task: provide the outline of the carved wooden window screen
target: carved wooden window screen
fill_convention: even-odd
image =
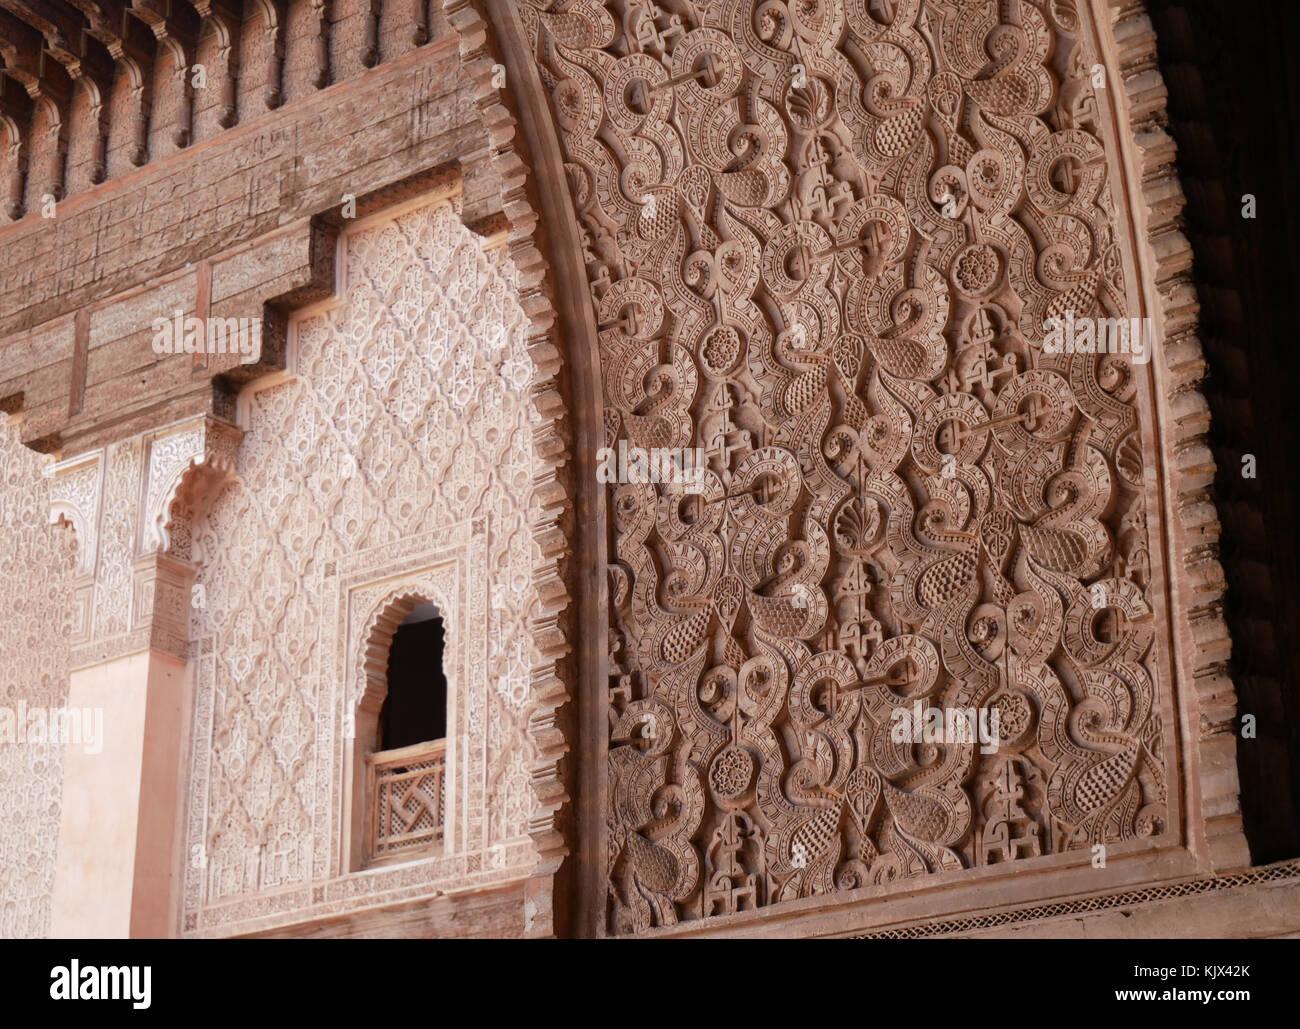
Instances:
[[[446,739],[441,739],[392,750],[375,752],[367,755],[368,795],[372,800],[367,828],[368,854],[374,858],[441,844],[443,837],[446,783]]]

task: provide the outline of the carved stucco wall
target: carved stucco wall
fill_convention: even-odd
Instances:
[[[77,540],[64,526],[49,526],[49,484],[43,472],[48,460],[22,445],[16,425],[0,414],[0,582],[5,584],[0,602],[0,704],[18,716],[21,703],[30,708],[58,708],[66,703],[68,691],[70,614]],[[48,936],[50,929],[51,901],[62,797],[63,751],[62,743],[14,741],[0,746],[0,938]]]
[[[609,931],[634,933],[702,917],[1053,855],[1083,865],[1097,843],[1124,851],[1178,845],[1182,810],[1169,781],[1177,748],[1172,667],[1177,615],[1164,551],[1153,367],[1119,355],[1045,353],[1046,319],[1149,316],[1117,169],[1122,166],[1091,9],[1068,1],[1000,3],[738,0],[547,4],[531,0],[516,13],[552,110],[582,236],[597,322],[607,445],[707,449],[711,468],[701,497],[645,482],[611,487],[609,755],[604,787]],[[997,708],[1004,731],[995,756],[962,745],[894,743],[892,711],[918,700],[944,708]]]
[[[1191,604],[1213,604],[1212,557],[1188,573],[1208,580],[1175,589],[1170,538],[1213,507],[1177,478],[1178,520],[1163,524],[1171,441],[1195,451],[1194,297],[1178,286],[1177,189],[1157,125],[1139,7],[1125,6],[1124,85],[1136,106],[1146,224],[1128,224],[1140,201],[1118,182],[1119,144],[1091,72],[1101,56],[1090,12],[1068,3],[662,2],[540,4],[514,7],[559,132],[593,288],[608,442],[708,448],[715,477],[696,501],[649,485],[611,489],[609,750],[602,800],[610,844],[583,853],[609,870],[608,928],[622,932],[883,882],[916,891],[1005,858],[1085,865],[1091,840],[1127,847],[1182,843],[1184,786],[1174,735],[1193,685],[1219,710],[1201,741],[1232,715],[1231,683],[1212,666],[1192,684],[1175,652]],[[332,392],[317,392],[299,362],[297,378],[250,400],[253,476],[279,504],[232,492],[205,527],[207,607],[191,621],[198,683],[184,928],[218,934],[288,923],[526,871],[532,854],[521,830],[528,757],[506,774],[515,802],[457,830],[469,851],[360,879],[338,873],[341,737],[360,671],[348,644],[387,597],[415,588],[489,607],[465,582],[497,551],[457,502],[450,520],[419,522],[431,455],[361,473],[389,422],[372,373],[338,366]],[[139,436],[61,465],[54,498],[85,537],[72,621],[75,667],[137,647],[154,598],[130,564],[149,549],[160,511],[137,511],[139,499],[208,446],[200,432],[196,448]],[[1173,379],[1126,361],[1045,356],[1040,322],[1048,313],[1145,314],[1132,245],[1144,228],[1157,250]],[[991,761],[960,748],[897,749],[880,730],[899,688],[947,707],[993,703],[1020,732]],[[454,0],[499,160],[518,162],[471,4]],[[1096,583],[1116,600],[1099,641],[1089,612]],[[299,460],[272,457],[271,431],[294,439]],[[604,760],[605,744],[572,735],[566,745]],[[488,727],[512,706],[483,693]],[[401,290],[390,283],[378,307],[400,309]],[[1153,392],[1176,392],[1176,425]],[[956,441],[955,476],[935,460]],[[1219,646],[1211,610],[1198,633]],[[298,426],[302,399],[321,433]],[[337,327],[343,308],[307,316]],[[502,868],[489,842],[510,838]],[[1229,783],[1218,818],[1233,821]],[[185,653],[184,633],[158,641]],[[536,259],[522,267],[535,295]],[[663,732],[644,739],[648,713]]]
[[[222,494],[196,528],[194,544],[203,596],[191,619],[197,692],[186,834],[185,931],[217,933],[313,917],[529,874],[537,856],[526,824],[532,809],[529,672],[536,658],[526,619],[537,609],[531,571],[539,563],[529,499],[537,469],[527,388],[532,376],[514,266],[461,224],[453,204],[440,202],[343,235],[339,299],[303,313],[293,322],[290,375],[252,388],[244,399],[237,483]],[[364,642],[384,607],[409,593],[430,597],[448,619],[449,771],[448,845],[438,857],[358,875],[341,871],[344,738],[364,685]]]

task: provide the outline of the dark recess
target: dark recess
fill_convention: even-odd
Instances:
[[[443,669],[444,629],[440,617],[399,627],[391,644],[388,671],[388,692],[380,716],[380,749],[389,750],[444,738],[446,734],[446,681]]]

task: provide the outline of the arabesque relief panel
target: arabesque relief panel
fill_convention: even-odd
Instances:
[[[630,468],[611,486],[610,668],[605,806],[608,930],[625,934],[812,897],[1076,852],[1079,865],[1102,849],[1168,842],[1179,823],[1170,647],[1151,408],[1153,332],[1136,282],[1100,61],[1084,12],[1073,3],[826,0],[585,0],[560,6],[530,1],[519,12],[561,139],[599,330],[606,447],[705,452],[708,468],[695,481],[654,481]]]

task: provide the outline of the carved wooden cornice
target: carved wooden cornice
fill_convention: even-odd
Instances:
[[[177,127],[173,134],[173,141],[178,148],[184,148],[191,142],[193,129],[193,88],[191,80],[191,68],[196,63],[200,18],[194,7],[182,0],[131,0],[129,12],[150,28],[160,47],[172,57],[174,82],[180,100]]]
[[[120,62],[131,84],[131,105],[130,112],[132,145],[129,151],[130,161],[137,166],[146,162],[148,151],[148,128],[152,105],[155,40],[144,22],[130,14],[129,0],[67,0],[85,16],[87,24],[86,32],[104,47],[114,62]]]
[[[33,105],[30,97],[15,78],[0,73],[0,120],[8,139],[9,176],[5,188],[7,214],[13,219],[21,217],[24,207],[23,200],[30,144],[30,126]]]
[[[217,37],[219,67],[213,70],[213,75],[219,80],[221,92],[221,112],[217,124],[227,129],[237,123],[237,87],[239,72],[240,35],[242,24],[240,8],[227,0],[189,0],[202,21],[212,25]]]
[[[71,47],[80,48],[80,38],[70,43],[62,30],[77,31],[71,22],[61,18],[56,22],[40,16],[31,7],[8,0],[0,11],[0,61],[5,75],[21,83],[34,104],[33,117],[38,109],[44,112],[48,131],[55,139],[55,144],[48,156],[50,167],[27,170],[39,172],[55,200],[62,199],[64,192],[70,111],[73,85],[68,68],[59,60],[59,55],[72,55]],[[39,9],[51,15],[56,13],[47,5]],[[10,213],[18,207],[11,194]],[[22,18],[15,16],[14,10],[21,11]]]

